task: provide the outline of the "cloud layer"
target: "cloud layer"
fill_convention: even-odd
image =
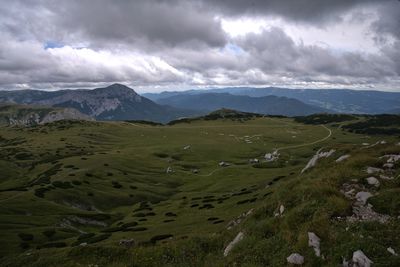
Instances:
[[[191,0],[163,0],[133,1],[123,0],[107,1],[72,0],[68,1],[38,0],[29,1],[5,1],[0,6],[0,31],[2,38],[0,45],[0,89],[33,88],[45,89],[91,87],[116,82],[123,82],[146,91],[204,86],[239,86],[243,85],[304,87],[317,88],[373,88],[383,90],[400,90],[400,53],[398,48],[400,43],[400,2],[395,0],[370,1],[346,0],[334,1],[300,0],[283,1],[273,0]]]

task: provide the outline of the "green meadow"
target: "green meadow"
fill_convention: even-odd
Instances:
[[[103,122],[63,121],[32,127],[0,127],[0,266],[287,266],[286,258],[295,251],[305,257],[305,266],[338,266],[345,259],[350,260],[353,252],[360,249],[378,266],[400,266],[400,258],[387,253],[388,246],[400,253],[400,182],[396,165],[389,173],[394,179],[381,181],[380,188],[373,188],[365,182],[367,166],[382,167],[385,161],[381,156],[400,153],[399,138],[394,135],[372,135],[352,133],[341,128],[352,121],[334,122],[323,124],[304,124],[289,118],[265,117],[245,120],[225,119],[192,121],[163,126],[136,122]],[[352,201],[341,192],[342,184],[354,181],[376,193],[369,201],[377,212],[391,216],[389,222],[366,221],[348,222],[345,217],[352,215]],[[317,165],[301,174],[302,169],[319,149],[323,151],[335,150],[332,156],[318,160]],[[321,257],[316,257],[312,248],[308,246],[307,232],[315,232],[321,239]],[[225,248],[241,230],[245,236],[225,258],[223,254]],[[279,159],[270,162],[264,161],[264,155],[275,151],[279,152]],[[347,153],[351,156],[341,163],[334,160]],[[382,140],[386,142],[371,147],[364,143],[373,144]],[[282,204],[284,212],[276,216]],[[232,224],[239,217],[241,222]],[[349,120],[363,120],[355,117]]]

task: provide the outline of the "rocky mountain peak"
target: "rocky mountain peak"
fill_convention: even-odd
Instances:
[[[115,83],[111,85],[103,88],[94,89],[97,90],[112,93],[118,93],[137,94],[133,89],[129,87],[122,84],[116,83]]]
[[[94,89],[92,92],[96,95],[97,95],[109,98],[117,98],[121,100],[123,99],[127,99],[132,100],[136,102],[141,102],[141,96],[138,94],[131,88],[122,84],[116,83],[109,86],[102,88]]]

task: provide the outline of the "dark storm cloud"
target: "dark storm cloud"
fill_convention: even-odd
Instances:
[[[266,72],[294,73],[297,75],[306,75],[321,74],[333,76],[364,77],[373,77],[377,78],[387,76],[393,76],[397,74],[389,67],[393,60],[376,56],[360,54],[361,53],[347,52],[336,55],[328,49],[312,45],[297,44],[279,28],[271,28],[270,30],[266,30],[259,34],[250,34],[241,40],[239,40],[239,44],[247,51],[251,54],[252,66],[256,66]]]
[[[175,0],[167,1],[148,0],[144,1],[138,0],[131,1],[127,0],[98,0],[94,1],[88,0],[71,0],[67,1],[35,0],[28,5],[24,4],[30,1],[14,1],[0,9],[0,14],[5,15],[3,19],[8,18],[8,23],[3,23],[9,30],[22,35],[34,34],[40,39],[51,37],[65,41],[84,39],[98,45],[108,45],[107,41],[113,44],[129,44],[136,43],[146,45],[150,43],[169,46],[185,44],[191,45],[199,43],[211,46],[223,46],[227,40],[219,21],[215,19],[213,14],[205,12],[197,5],[189,1],[179,1]]]
[[[251,15],[260,15],[258,16],[272,15],[281,16],[287,19],[303,22],[317,23],[328,22],[334,20],[340,20],[341,15],[345,12],[357,6],[376,3],[378,2],[382,3],[396,1],[394,0],[382,0],[378,1],[374,0],[330,0],[328,1],[320,0],[241,0],[202,0],[207,4],[212,6],[220,12],[232,15],[240,16],[244,14]]]
[[[59,86],[66,87],[96,85],[110,82],[131,82],[136,85],[148,86],[168,84],[172,87],[177,84],[198,85],[256,85],[285,82],[289,83],[325,83],[335,85],[360,84],[364,85],[385,84],[392,87],[400,77],[400,56],[398,47],[400,40],[400,2],[393,0],[342,0],[332,1],[310,0],[159,0],[67,0],[63,1],[49,0],[20,0],[10,1],[0,0],[0,31],[2,38],[0,45],[0,88],[24,86],[33,87]],[[376,17],[369,30],[375,41],[378,53],[363,50],[345,51],[336,48],[298,42],[281,27],[267,27],[260,32],[237,36],[231,36],[222,29],[222,19],[279,17],[285,23],[294,23],[312,28],[322,28],[328,31],[337,23],[343,22],[345,14],[351,14],[354,21],[369,21],[372,12]]]
[[[375,37],[378,42],[387,42],[387,34],[399,40],[400,38],[400,1],[392,1],[384,5],[378,6],[377,11],[381,14],[378,18],[373,24],[372,27],[375,33]]]

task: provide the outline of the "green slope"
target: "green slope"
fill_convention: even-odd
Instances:
[[[397,194],[399,187],[398,172],[396,168],[390,174],[397,179],[382,180],[380,188],[370,188],[363,179],[369,176],[364,170],[367,166],[381,167],[385,160],[378,158],[385,154],[400,153],[397,136],[370,136],[343,131],[337,122],[325,125],[305,125],[286,118],[255,118],[246,121],[229,119],[199,120],[167,126],[154,126],[130,122],[77,122],[63,121],[27,128],[0,127],[0,235],[1,266],[275,266],[286,266],[286,257],[295,251],[303,255],[307,266],[338,266],[344,257],[349,260],[353,252],[360,249],[379,266],[395,266],[400,264],[399,259],[386,252],[388,246],[400,251],[399,220],[394,218],[400,214]],[[344,183],[352,180],[378,195],[370,199],[375,210],[393,217],[388,223],[368,222],[349,223],[344,218],[352,214],[351,202],[340,191]],[[299,173],[319,148],[336,150],[332,157],[320,159],[316,166],[302,174]],[[316,257],[307,243],[307,231],[315,232],[321,239],[321,250],[325,259]],[[227,257],[222,256],[224,249],[240,230],[244,233],[244,238]],[[278,161],[250,164],[248,159],[262,159],[264,155],[278,149],[280,154]],[[252,213],[231,229],[227,229],[229,222],[252,209]],[[118,243],[124,239],[135,239],[135,245],[129,248]],[[351,154],[350,158],[340,163],[334,160],[345,154]],[[370,148],[362,143],[373,144],[383,139],[387,142]],[[281,204],[285,209],[283,216],[274,216]],[[219,167],[221,161],[229,163],[229,167]]]

